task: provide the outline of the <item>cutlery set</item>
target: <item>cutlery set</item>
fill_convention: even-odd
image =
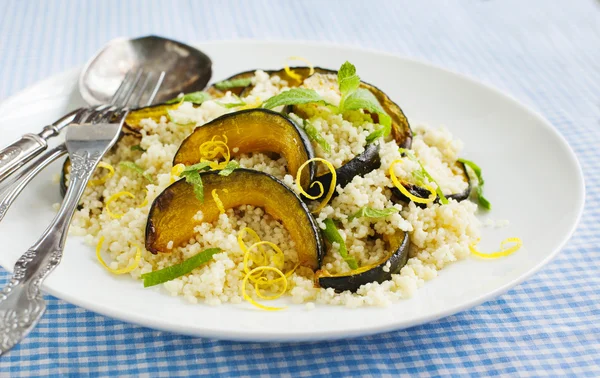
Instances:
[[[38,133],[29,133],[0,151],[0,223],[14,201],[33,178],[54,161],[67,153],[72,164],[70,183],[60,209],[51,223],[39,239],[16,261],[12,278],[0,293],[0,355],[6,353],[33,329],[45,311],[45,304],[40,288],[44,279],[60,263],[70,222],[86,186],[96,167],[104,155],[117,141],[129,109],[152,105],[154,101],[163,102],[181,93],[203,89],[210,79],[212,62],[205,54],[194,48],[176,41],[154,36],[132,39],[116,39],[110,42],[92,58],[82,71],[79,81],[79,92],[90,106],[77,109],[67,114]],[[48,139],[59,136],[64,130],[65,142],[47,151]]]

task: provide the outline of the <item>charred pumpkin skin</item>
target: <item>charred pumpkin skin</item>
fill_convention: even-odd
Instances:
[[[173,165],[179,164],[190,165],[200,162],[201,158],[199,148],[202,143],[209,141],[215,136],[226,136],[229,149],[232,156],[237,156],[244,153],[269,152],[279,154],[287,159],[287,171],[295,177],[298,170],[303,163],[315,156],[310,140],[299,127],[287,117],[279,113],[264,109],[248,109],[224,115],[206,124],[196,128],[182,143],[173,160]],[[315,175],[315,166],[311,162],[302,176],[303,180],[302,184],[305,189]]]
[[[457,165],[460,166],[462,175],[464,179],[467,183],[467,188],[463,191],[459,193],[454,193],[446,196],[446,198],[455,200],[459,202],[469,198],[471,190],[471,182],[467,173],[465,165],[461,162],[457,162]],[[422,187],[412,184],[404,184],[403,186],[412,194],[417,197],[428,198],[430,194],[428,190]],[[393,195],[391,199],[397,202],[411,202],[410,199],[400,192],[401,191],[394,186],[391,190]],[[428,204],[414,203],[420,207],[426,207]],[[435,198],[434,203],[439,203],[439,197]]]
[[[194,227],[199,223],[193,219],[198,211],[202,211],[203,217],[202,222],[212,222],[218,219],[220,212],[211,194],[214,189],[225,209],[246,205],[250,205],[263,208],[265,212],[282,222],[296,246],[300,265],[316,270],[320,267],[324,252],[324,246],[319,229],[306,204],[292,191],[280,181],[272,176],[258,171],[240,168],[235,170],[228,176],[220,176],[217,171],[201,172],[201,176],[205,192],[204,202],[200,202],[194,195],[193,187],[184,180],[180,180],[169,186],[154,200],[149,213],[146,227],[145,242],[146,249],[154,254],[158,252],[168,252],[167,246],[171,240],[175,247],[185,245],[194,235]]]
[[[379,155],[380,145],[377,143],[371,143],[366,146],[364,151],[342,166],[336,169],[336,177],[337,175],[336,188],[338,185],[343,188],[352,181],[355,176],[362,176],[378,168],[381,164]],[[332,173],[328,173],[316,177],[314,181],[319,181],[323,185],[324,193],[316,200],[321,200],[326,194],[328,189],[331,185],[332,177]],[[307,193],[312,196],[316,196],[320,194],[320,189],[317,184],[307,189]],[[334,196],[338,195],[336,190]]]
[[[317,272],[318,282],[319,286],[323,288],[332,288],[337,292],[349,291],[356,292],[362,285],[373,282],[380,283],[391,279],[392,274],[398,273],[408,260],[410,243],[408,233],[400,230],[398,233],[387,240],[390,251],[393,251],[387,258],[369,269],[363,272],[352,272],[340,275],[331,275],[321,272]],[[390,265],[389,270],[385,272],[384,268],[389,261]]]

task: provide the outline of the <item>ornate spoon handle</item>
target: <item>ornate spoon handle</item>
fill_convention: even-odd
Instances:
[[[72,157],[72,169],[71,180],[65,198],[59,211],[50,225],[39,239],[15,264],[12,278],[0,293],[0,355],[7,352],[30,332],[35,326],[45,311],[46,306],[39,286],[52,270],[59,264],[62,257],[68,226],[89,179],[102,156],[105,151],[95,151],[91,153],[84,151],[76,151]]]

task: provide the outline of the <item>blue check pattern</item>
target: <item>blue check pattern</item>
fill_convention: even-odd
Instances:
[[[38,1],[0,0],[0,100],[39,80],[85,62],[103,43],[117,36],[157,34],[185,41],[243,39],[326,41],[381,50],[428,61],[498,87],[540,112],[564,135],[577,154],[586,176],[587,200],[583,219],[573,238],[555,260],[530,279],[496,299],[472,309],[429,324],[405,330],[344,341],[292,344],[240,343],[188,337],[151,330],[101,316],[49,296],[47,314],[31,335],[9,354],[0,358],[0,376],[171,376],[208,375],[241,376],[268,375],[299,377],[330,375],[391,376],[402,374],[433,376],[481,375],[558,376],[600,376],[600,3],[596,0],[560,1],[545,0],[461,1],[253,1],[121,1]],[[0,284],[4,285],[9,275],[0,269]]]

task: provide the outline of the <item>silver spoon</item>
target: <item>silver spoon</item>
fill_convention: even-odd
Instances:
[[[137,102],[146,104],[161,103],[175,97],[182,92],[191,92],[203,89],[210,79],[212,72],[212,63],[208,56],[193,47],[165,38],[154,36],[149,36],[132,39],[116,39],[110,42],[87,63],[79,78],[79,90],[84,100],[91,106],[109,103],[111,97],[125,77],[126,73],[140,67],[152,72],[168,72],[156,93],[146,93]],[[39,133],[26,134],[20,139],[0,151],[0,182],[47,148],[49,138],[59,135],[60,131],[73,121],[79,109],[68,114],[46,127]]]

